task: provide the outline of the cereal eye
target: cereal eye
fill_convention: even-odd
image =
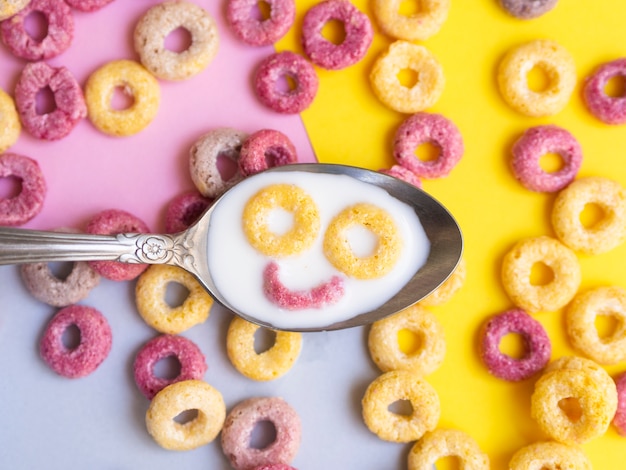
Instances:
[[[320,230],[320,218],[317,206],[311,197],[303,190],[297,186],[286,184],[275,184],[262,189],[249,200],[244,208],[243,215],[244,232],[249,243],[257,250],[266,256],[275,257],[283,257],[297,254],[303,252],[312,245]]]
[[[371,204],[362,203],[346,208],[332,220],[325,235],[323,247],[325,256],[337,269],[349,276],[359,279],[370,279],[382,277],[391,270],[399,258],[402,244],[395,222],[385,210]],[[364,227],[368,233],[373,234],[376,238],[373,248],[370,253],[365,256],[358,256],[363,252],[353,239],[354,231],[352,230],[358,227]]]

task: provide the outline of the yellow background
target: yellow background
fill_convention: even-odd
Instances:
[[[467,279],[462,289],[445,305],[433,309],[445,327],[448,351],[442,368],[428,378],[440,395],[442,406],[440,426],[458,428],[469,432],[489,455],[494,469],[504,469],[515,450],[536,440],[545,438],[530,417],[529,401],[535,378],[519,383],[508,383],[490,376],[479,359],[477,347],[478,331],[486,318],[513,306],[502,288],[499,275],[502,256],[518,240],[527,236],[554,235],[549,218],[554,195],[529,192],[516,182],[509,169],[510,145],[526,128],[541,124],[556,124],[569,130],[581,143],[584,156],[580,176],[598,175],[610,177],[626,185],[626,126],[608,126],[593,118],[582,103],[581,90],[582,81],[600,64],[626,55],[626,35],[623,24],[626,13],[626,1],[561,0],[554,10],[540,18],[524,21],[508,16],[494,0],[453,0],[450,14],[439,33],[422,42],[443,64],[447,84],[440,100],[428,111],[440,113],[454,121],[463,134],[466,150],[460,163],[447,178],[424,181],[423,188],[444,203],[459,221],[466,240]],[[318,70],[321,85],[313,105],[301,115],[319,161],[343,163],[376,169],[392,166],[391,142],[396,129],[407,116],[386,108],[377,100],[370,89],[368,75],[376,56],[393,40],[379,32],[368,1],[360,0],[352,2],[372,19],[375,29],[375,39],[366,57],[356,65],[340,71]],[[556,40],[572,54],[577,66],[578,85],[567,107],[555,116],[544,118],[528,118],[510,109],[500,97],[496,84],[497,65],[508,49],[538,37]],[[604,285],[625,286],[626,246],[622,246],[599,256],[579,256],[583,275],[582,288]],[[606,435],[583,446],[596,469],[619,468],[626,444],[612,427]],[[573,353],[564,332],[562,311],[535,314],[549,332],[553,346],[553,358]],[[317,1],[298,0],[298,20],[288,36],[277,47],[302,52],[299,35],[304,12]],[[626,369],[626,363],[606,368],[613,375]]]

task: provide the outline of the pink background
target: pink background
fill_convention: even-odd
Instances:
[[[188,80],[179,82],[159,81],[161,88],[161,103],[157,117],[146,129],[131,137],[112,137],[99,132],[86,118],[64,139],[52,142],[35,139],[23,130],[18,142],[7,151],[26,155],[38,161],[49,186],[43,211],[25,227],[49,229],[65,226],[82,228],[91,215],[103,209],[120,208],[139,216],[156,232],[163,230],[163,214],[168,201],[185,190],[193,189],[188,168],[188,150],[196,139],[212,128],[231,127],[250,133],[265,127],[280,130],[291,138],[297,149],[300,161],[315,161],[313,152],[299,115],[281,115],[265,108],[256,100],[251,83],[256,64],[274,50],[270,47],[255,48],[239,42],[223,21],[225,2],[205,1],[196,2],[211,13],[218,25],[220,43],[218,55],[205,70]],[[73,42],[67,51],[47,62],[54,66],[66,66],[74,75],[82,87],[91,73],[109,61],[120,59],[138,59],[132,44],[134,26],[145,10],[157,2],[148,0],[117,0],[96,13],[85,13],[74,10],[75,30]],[[0,42],[0,87],[11,95],[25,61],[15,58],[4,45]],[[0,178],[0,196],[9,194],[12,182]]]

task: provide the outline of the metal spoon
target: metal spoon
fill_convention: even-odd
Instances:
[[[183,232],[175,234],[146,234],[126,233],[115,235],[72,234],[0,227],[0,265],[41,262],[66,261],[107,260],[131,263],[164,264],[177,266],[190,272],[217,302],[246,320],[271,329],[282,329],[254,317],[254,312],[238,312],[216,287],[208,265],[207,242],[213,210],[219,203],[219,198],[200,218],[197,222]],[[400,180],[378,172],[350,166],[331,164],[295,164],[271,168],[268,172],[295,171],[345,175],[384,189],[392,196],[414,208],[431,244],[427,261],[397,294],[375,310],[360,313],[346,320],[310,328],[290,328],[291,331],[319,331],[343,329],[368,324],[402,310],[423,299],[447,279],[456,268],[463,250],[463,238],[459,227],[455,220],[443,205],[422,190]],[[235,186],[229,191],[237,191]]]

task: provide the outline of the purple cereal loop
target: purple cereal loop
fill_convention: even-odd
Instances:
[[[183,231],[196,222],[208,207],[212,204],[213,200],[204,196],[197,191],[191,191],[179,195],[170,201],[166,208],[165,221],[165,229],[166,233],[175,233]]]
[[[16,226],[23,225],[37,215],[42,209],[47,189],[43,174],[37,162],[31,158],[11,153],[0,154],[0,178],[15,177],[21,181],[21,190],[19,194],[10,198],[0,198],[0,226]]]
[[[263,464],[289,464],[295,456],[299,448],[301,437],[301,425],[299,416],[293,408],[282,398],[274,397],[261,397],[248,399],[237,404],[227,415],[222,431],[221,444],[223,452],[235,470],[247,470]],[[255,425],[263,421],[269,421],[274,425],[276,432],[276,438],[272,443],[262,449],[250,448],[250,437]]]
[[[58,311],[46,327],[40,343],[40,355],[53,371],[67,378],[78,378],[91,374],[106,358],[111,348],[112,340],[112,333],[106,318],[96,309],[81,305],[71,305]],[[79,345],[72,349],[68,349],[63,343],[62,337],[64,332],[72,325],[76,326],[80,332]]]
[[[114,0],[65,0],[67,4],[71,7],[84,12],[92,12],[100,9],[112,2]]]
[[[626,96],[610,97],[605,92],[605,88],[607,84],[612,78],[619,77],[626,78],[626,58],[622,58],[602,64],[585,81],[583,88],[583,96],[585,104],[591,113],[598,119],[607,124],[618,125],[626,123]]]
[[[620,435],[626,437],[626,372],[623,372],[615,378],[618,400],[617,409],[612,423]]]
[[[242,145],[240,153],[239,166],[241,173],[245,176],[249,176],[265,170],[271,167],[280,166],[297,162],[297,155],[295,146],[287,136],[280,131],[269,129],[262,129],[248,136]]]
[[[277,112],[287,114],[296,114],[308,108],[314,99],[319,86],[318,79],[314,67],[303,57],[290,51],[284,51],[272,54],[263,60],[258,67],[254,81],[254,85],[257,96],[261,103]],[[289,77],[295,81],[295,88],[287,91],[277,90],[277,81],[282,77]]]
[[[263,286],[266,297],[272,302],[282,308],[293,311],[311,308],[318,309],[337,303],[343,297],[344,293],[343,277],[333,275],[330,281],[324,282],[309,290],[305,290],[293,291],[284,286],[279,277],[279,265],[275,262],[269,262],[263,272]]]
[[[133,365],[133,372],[136,385],[145,397],[150,400],[161,390],[171,384],[186,380],[201,380],[208,368],[203,353],[195,343],[185,337],[165,334],[154,338],[143,345],[136,356]],[[159,377],[154,374],[154,367],[160,360],[174,355],[180,364],[180,372],[176,377],[169,379]]]
[[[499,0],[502,7],[509,14],[519,19],[527,20],[537,18],[552,10],[557,4],[558,0]]]
[[[54,0],[31,0],[29,4],[17,14],[7,20],[0,22],[0,38],[15,56],[31,61],[46,60],[57,56],[69,48],[74,34],[74,21],[71,8],[64,1]],[[47,34],[42,40],[35,39],[28,34],[25,27],[25,18],[33,12],[40,12],[45,16],[48,23]]]
[[[453,122],[441,115],[423,112],[419,112],[409,117],[399,126],[394,137],[393,150],[394,157],[398,163],[415,173],[418,177],[429,178],[437,178],[447,176],[460,160],[464,151],[463,139],[459,130]],[[417,147],[425,143],[431,143],[440,149],[439,157],[430,161],[421,161],[415,154]]]
[[[543,326],[522,309],[512,309],[492,317],[486,324],[482,332],[481,345],[481,358],[492,375],[507,381],[521,381],[530,377],[544,368],[549,361],[551,353],[551,342]],[[500,351],[499,346],[503,337],[511,333],[516,333],[522,336],[526,350],[523,358],[517,359],[508,356]]]
[[[420,179],[417,175],[407,168],[401,165],[397,164],[388,169],[380,169],[379,172],[402,180],[418,188],[422,188],[422,183]]]
[[[86,233],[108,235],[122,233],[148,233],[150,228],[140,219],[125,211],[114,209],[109,209],[96,214],[89,222],[85,230]],[[103,277],[115,281],[122,281],[134,279],[147,269],[148,265],[144,264],[133,264],[114,261],[89,261],[90,266]]]
[[[227,3],[226,18],[232,30],[239,39],[248,44],[254,46],[261,46],[273,44],[285,35],[294,23],[296,10],[295,0],[269,0],[266,2],[269,6],[270,10],[270,17],[265,20],[255,18],[251,13],[254,7],[258,4],[257,0],[229,0]]]
[[[373,28],[368,16],[359,10],[349,0],[327,0],[317,4],[309,9],[305,14],[302,29],[302,41],[305,53],[313,63],[323,68],[331,70],[339,70],[355,64],[365,56],[371,44],[373,37]],[[345,39],[339,44],[335,44],[323,37],[322,32],[325,25],[332,20],[336,20],[342,23],[345,31]]]
[[[64,67],[53,68],[44,62],[28,63],[24,68],[17,83],[15,90],[15,102],[24,128],[36,138],[48,140],[58,140],[68,135],[79,122],[87,116],[87,109],[81,87],[68,69]],[[36,108],[36,101],[37,93],[48,86],[54,95],[55,109],[49,113],[39,114]]]
[[[582,150],[577,140],[566,130],[553,125],[545,125],[528,128],[524,133],[513,145],[511,166],[516,179],[527,189],[538,192],[557,192],[569,185],[575,178],[582,163]],[[558,171],[549,173],[542,169],[539,163],[540,158],[549,153],[558,153],[563,161],[563,167]]]

